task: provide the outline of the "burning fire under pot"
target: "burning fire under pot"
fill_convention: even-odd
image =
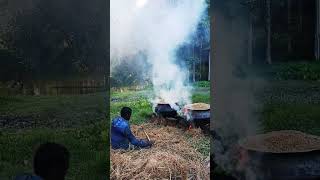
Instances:
[[[155,108],[155,112],[157,116],[165,118],[166,122],[170,121],[177,125],[180,123],[183,127],[191,128],[190,127],[194,126],[197,128],[201,128],[205,133],[209,133],[210,131],[210,105],[202,103],[201,103],[190,104],[183,107],[181,112],[178,113],[178,111],[171,107],[171,105],[162,101],[161,101],[159,102],[158,102]],[[178,103],[175,103],[176,106],[180,108]],[[178,114],[181,113],[182,112],[182,114]]]
[[[311,180],[320,179],[320,137],[309,135],[296,131],[277,131],[270,133],[256,136],[251,138],[250,140],[252,144],[249,143],[249,138],[241,140],[239,143],[239,150],[241,153],[241,157],[239,160],[243,166],[243,170],[250,168],[252,172],[256,173],[255,179],[260,180]],[[261,136],[268,137],[261,141]],[[302,147],[299,149],[293,149],[300,146]],[[269,146],[275,146],[272,150]],[[278,151],[276,149],[281,146]],[[290,147],[283,147],[288,146]]]
[[[181,119],[181,118],[178,114],[177,110],[173,109],[170,104],[162,101],[161,101],[159,102],[158,102],[154,110],[156,115],[156,116],[164,118],[165,120],[166,126],[169,123],[171,123],[177,126],[179,123]],[[176,106],[179,107],[178,104],[179,103],[175,103]]]
[[[206,132],[209,132],[210,130],[210,106],[209,104],[201,103],[196,103],[194,104],[186,105],[183,110],[183,114],[188,124],[189,123],[193,123],[196,128],[200,127],[200,128]]]

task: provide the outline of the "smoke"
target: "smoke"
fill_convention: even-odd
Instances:
[[[206,4],[204,0],[118,0],[111,0],[110,4],[111,10],[111,28],[110,32],[111,50],[111,68],[119,62],[122,58],[133,56],[141,51],[145,52],[147,56],[148,62],[152,65],[151,74],[155,97],[163,100],[176,108],[175,103],[190,103],[190,89],[187,85],[187,70],[174,63],[176,59],[175,52],[180,45],[187,41],[191,34],[195,31],[200,19],[206,8]]]
[[[256,77],[252,76],[245,70],[248,65],[247,62],[248,17],[248,7],[242,5],[240,0],[215,0],[213,6],[213,24],[214,28],[212,37],[215,45],[213,48],[214,52],[213,67],[214,65],[213,78],[213,108],[214,121],[212,121],[211,128],[221,137],[221,141],[214,138],[211,149],[214,156],[214,161],[223,168],[228,171],[233,173],[237,172],[237,167],[239,164],[239,157],[237,154],[237,145],[240,139],[256,134],[259,129],[258,119],[257,114],[260,104],[255,97],[255,93],[261,88],[263,88],[264,81]],[[249,165],[241,170],[246,179],[254,180],[257,178],[256,173]]]

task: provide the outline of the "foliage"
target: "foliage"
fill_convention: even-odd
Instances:
[[[210,81],[200,81],[193,83],[193,86],[196,87],[206,87],[206,88],[210,87]]]
[[[287,79],[296,80],[320,80],[320,63],[316,62],[315,63],[305,62],[301,62],[297,63],[287,63],[276,65],[273,67],[275,72],[276,72],[276,78],[280,80],[289,80]]]
[[[148,77],[149,77],[151,67],[149,63],[147,62],[145,54],[141,53],[134,57],[130,58],[126,58],[122,60],[112,68],[111,73],[111,87],[123,87],[139,85],[147,85],[150,81]]]
[[[1,58],[0,65],[1,69],[0,74],[0,81],[6,81],[11,80],[12,77],[19,78],[21,78],[17,72],[21,72],[26,71],[28,67],[26,67],[25,63],[24,65],[22,59],[16,57],[15,53],[8,51],[10,50],[4,49],[0,49],[0,60]]]
[[[270,79],[277,80],[295,80],[312,81],[316,81],[320,80],[320,63],[316,61],[315,62],[305,61],[299,61],[297,62],[289,62],[275,63],[271,65],[257,65],[249,66],[245,69],[252,74],[250,75],[253,76],[259,76]]]
[[[9,22],[6,26],[6,31],[2,33],[1,40],[2,38],[6,46],[10,51],[14,52],[17,57],[21,59],[22,64],[29,67],[33,76],[37,76],[62,75],[64,76],[72,74],[90,73],[99,67],[104,66],[105,56],[105,47],[103,27],[104,24],[102,10],[96,8],[97,2],[92,2],[88,3],[83,1],[79,2],[68,2],[60,0],[58,1],[41,1],[35,4],[32,10],[19,11]]]

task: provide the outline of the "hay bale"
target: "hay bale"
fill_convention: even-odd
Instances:
[[[111,179],[178,179],[209,179],[209,170],[204,162],[206,158],[202,155],[188,143],[185,137],[187,133],[195,138],[203,136],[201,132],[197,130],[195,130],[184,132],[179,129],[172,127],[165,127],[154,124],[145,124],[143,127],[148,134],[151,140],[155,140],[156,141],[154,145],[151,149],[146,149],[129,151],[117,150],[111,150]],[[132,130],[135,135],[140,138],[145,138],[145,135],[139,126],[132,126]]]

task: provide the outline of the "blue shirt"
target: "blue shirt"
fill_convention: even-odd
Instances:
[[[116,118],[112,120],[111,131],[111,144],[113,149],[128,149],[129,147],[129,143],[130,143],[136,147],[139,148],[143,148],[148,147],[150,146],[148,142],[143,140],[139,140],[133,135],[131,131],[129,122],[123,118],[121,117],[116,117]]]

